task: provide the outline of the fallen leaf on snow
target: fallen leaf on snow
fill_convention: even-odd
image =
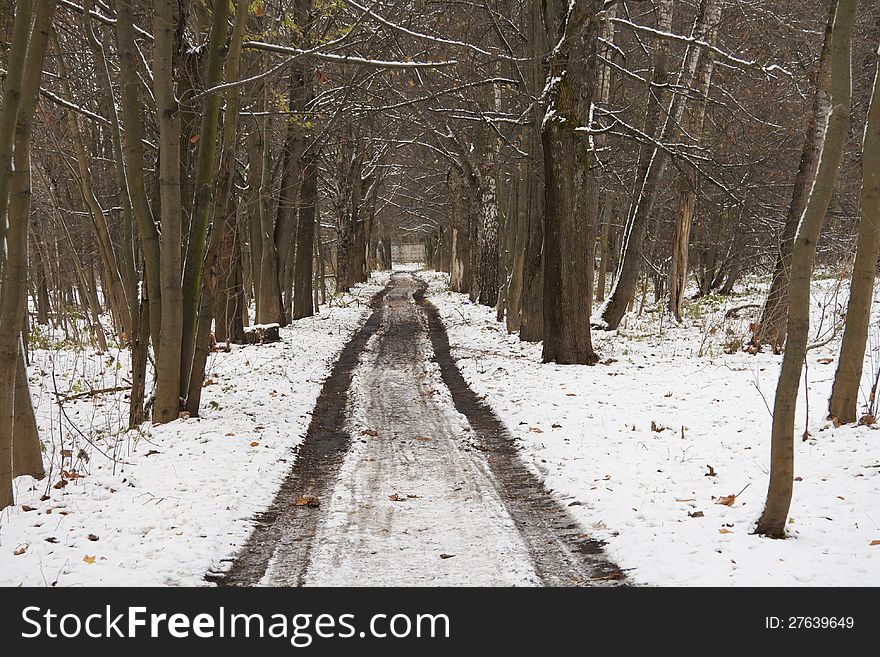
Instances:
[[[721,528],[720,530],[719,528],[719,534],[732,534],[733,532],[725,528]]]
[[[37,510],[33,507],[26,505],[22,505],[22,511],[27,512],[34,511]]]
[[[536,433],[543,433],[543,430],[538,427],[530,426],[528,430],[529,432]]]
[[[685,499],[675,499],[676,502],[684,503],[688,502],[692,502],[697,501],[693,498],[689,498]]]
[[[96,559],[96,557],[95,556],[85,555],[83,558],[83,562],[87,563],[88,564],[94,564]]]
[[[406,501],[407,497],[408,496],[399,495],[398,493],[394,493],[389,496],[389,500],[395,502],[401,502]]]
[[[361,432],[361,435],[368,435],[373,437],[377,437],[379,434],[379,432],[373,429],[366,429]]]
[[[708,471],[704,476],[710,477],[714,477],[718,475],[717,474],[713,467],[711,465],[707,465]]]
[[[255,447],[259,446],[259,443],[256,441],[252,441],[250,444],[251,447]]]
[[[728,506],[732,506],[736,499],[736,495],[729,495],[727,496],[723,496],[719,498],[716,502],[716,504]]]
[[[56,544],[60,541],[55,537],[48,537],[44,539],[47,543]]]
[[[14,556],[19,556],[25,553],[27,549],[28,545],[21,545],[14,550],[13,553]]]
[[[876,546],[880,545],[880,540],[874,540],[870,542],[870,546]]]
[[[697,511],[692,513],[688,511],[688,516],[692,518],[697,518],[704,517],[704,513],[701,511]]]
[[[87,538],[88,538],[89,541],[98,541],[99,539],[99,537],[93,534],[89,534]]]
[[[454,557],[455,555],[443,553],[442,553],[439,555],[441,559],[448,559]]]
[[[822,364],[829,364],[833,362],[834,362],[834,358],[828,357],[824,357],[822,358],[818,358],[816,362]]]
[[[295,506],[304,506],[314,508],[318,508],[320,503],[317,497],[311,496],[300,496],[295,502]]]
[[[428,437],[418,437],[417,436],[416,441],[423,442],[428,442],[432,440],[432,438]]]

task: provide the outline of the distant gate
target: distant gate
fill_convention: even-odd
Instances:
[[[424,244],[420,243],[415,243],[397,244],[393,243],[391,247],[391,258],[393,263],[424,263],[426,260],[426,256]]]

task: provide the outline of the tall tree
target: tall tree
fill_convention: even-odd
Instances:
[[[811,192],[799,224],[792,251],[788,316],[788,338],[775,394],[771,442],[771,458],[770,481],[765,508],[757,526],[757,533],[777,538],[783,538],[792,496],[794,472],[794,422],[799,385],[807,347],[810,313],[810,287],[818,239],[834,190],[850,123],[852,34],[858,0],[838,0],[832,28],[830,99],[831,110],[821,149],[817,171],[811,187]]]
[[[862,179],[861,208],[856,255],[854,263],[843,337],[829,404],[829,416],[845,423],[854,422],[857,418],[857,404],[868,334],[878,255],[880,251],[880,50],[878,50],[872,97],[864,132],[862,155]]]
[[[550,62],[549,83],[550,99],[544,119],[542,136],[545,180],[544,223],[544,326],[543,358],[545,362],[592,364],[598,361],[592,347],[590,328],[590,313],[592,297],[593,253],[598,206],[598,192],[592,152],[587,134],[577,132],[579,125],[588,127],[598,66],[596,56],[599,22],[597,18],[602,3],[597,0],[575,0],[569,4],[561,25]]]

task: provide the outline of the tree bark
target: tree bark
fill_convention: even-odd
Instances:
[[[558,44],[551,59],[549,77],[550,100],[544,120],[542,137],[545,168],[544,255],[544,318],[543,361],[564,364],[594,364],[598,359],[592,348],[590,329],[590,312],[592,299],[593,253],[598,205],[598,189],[587,136],[576,133],[576,127],[588,125],[597,72],[598,13],[602,4],[600,0],[574,0],[569,6]]]
[[[12,136],[9,152],[13,153],[8,170],[0,172],[0,179],[8,175],[8,200],[0,204],[0,224],[5,228],[6,250],[0,282],[0,511],[14,503],[13,488],[15,440],[19,433],[15,425],[16,416],[27,422],[32,419],[33,409],[15,410],[16,396],[22,404],[28,403],[21,391],[16,395],[17,380],[22,363],[23,354],[20,336],[26,309],[28,251],[28,230],[31,199],[30,172],[30,153],[33,117],[37,104],[46,51],[57,0],[39,0],[36,7],[33,30],[30,31],[31,6],[27,1],[20,3],[13,29],[10,60],[22,69],[19,75],[13,75],[13,84],[9,86],[9,75],[4,90],[4,110],[0,124],[0,137]],[[34,433],[27,434],[28,424],[22,434],[27,443],[19,450],[26,453],[33,449]],[[14,129],[10,131],[5,123],[6,119],[14,121]],[[5,111],[7,103],[16,107],[9,115]],[[20,25],[26,20],[27,31]]]
[[[861,214],[859,223],[857,248],[846,315],[846,321],[829,406],[829,417],[844,423],[854,422],[857,418],[857,405],[868,334],[877,262],[880,251],[880,50],[878,50],[872,97],[864,134],[862,154],[862,173]]]
[[[850,123],[851,87],[851,43],[857,0],[838,0],[832,29],[831,64],[831,109],[811,193],[799,224],[792,252],[789,292],[788,338],[775,395],[771,441],[771,457],[770,480],[765,508],[756,528],[757,533],[777,538],[783,538],[792,496],[794,468],[794,424],[797,398],[809,332],[810,286],[818,238],[835,186]]]
[[[180,147],[181,125],[175,89],[174,51],[178,4],[175,0],[154,0],[153,45],[153,92],[156,104],[159,133],[159,154],[158,175],[160,202],[160,278],[161,312],[159,347],[156,357],[156,398],[153,415],[154,423],[166,423],[179,417],[181,390],[181,350],[183,327],[181,311],[183,307],[182,278],[182,214],[180,200]]]

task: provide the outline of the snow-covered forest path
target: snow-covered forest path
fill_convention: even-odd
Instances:
[[[592,540],[549,495],[532,472],[521,462],[504,427],[466,385],[449,354],[448,340],[435,308],[423,299],[424,283],[412,275],[399,272],[373,302],[373,314],[342,353],[319,398],[308,433],[293,468],[269,511],[261,516],[253,535],[221,582],[230,585],[586,585],[616,582],[623,577],[605,558],[600,544]]]

